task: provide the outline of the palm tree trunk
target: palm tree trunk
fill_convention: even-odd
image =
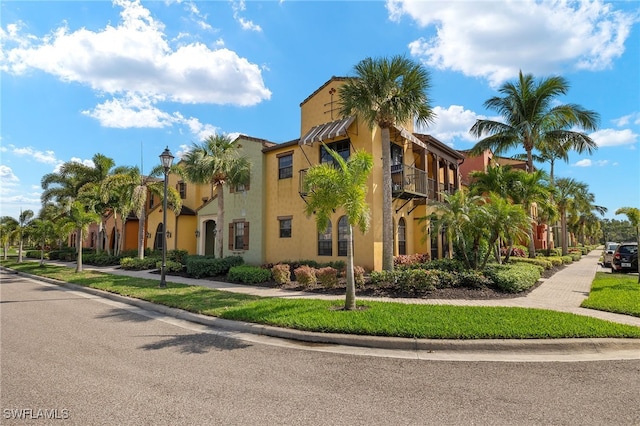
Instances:
[[[353,228],[350,223],[348,226],[347,251],[346,280],[345,310],[354,310],[356,307],[355,284],[354,269],[353,238]]]
[[[382,162],[383,176],[382,193],[383,197],[382,204],[382,217],[383,221],[382,238],[383,239],[382,252],[383,260],[382,265],[382,269],[386,271],[393,271],[393,219],[391,165],[391,156],[390,129],[386,127],[381,128],[382,148]]]
[[[561,235],[562,251],[562,255],[565,256],[568,254],[567,227],[567,223],[566,212],[562,210],[561,215]]]
[[[18,263],[22,263],[23,259],[23,238],[21,233],[19,243],[18,259]]]
[[[221,184],[217,186],[218,208],[218,222],[216,225],[217,232],[215,237],[216,241],[216,246],[218,253],[218,258],[223,258],[223,239],[225,227],[224,226],[224,188]]]
[[[82,261],[82,228],[78,228],[77,233],[76,241],[77,249],[77,261],[76,272],[82,272],[83,268]]]
[[[40,262],[40,266],[43,266],[44,264],[44,251],[45,241],[45,237],[43,236],[41,248],[41,255]]]
[[[145,245],[145,227],[146,221],[145,223],[146,217],[146,200],[145,204],[142,209],[142,212],[139,218],[138,237],[138,255],[139,259],[144,259]]]

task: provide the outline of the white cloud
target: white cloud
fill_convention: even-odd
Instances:
[[[458,71],[465,75],[486,78],[494,87],[516,75],[521,68],[526,73],[549,73],[561,71],[567,68],[597,70],[609,68],[613,60],[621,56],[635,18],[613,9],[612,5],[595,0],[577,2],[565,0],[537,1],[529,0],[521,1],[465,2],[461,1],[437,2],[402,0],[387,0],[387,7],[390,19],[398,22],[405,14],[422,27],[435,26],[437,35],[429,38],[421,38],[409,43],[410,53],[433,67]]]
[[[472,111],[464,109],[464,107],[457,105],[450,105],[447,109],[439,106],[434,107],[432,111],[436,114],[435,122],[426,129],[420,129],[416,128],[416,132],[431,134],[439,140],[453,146],[454,141],[461,140],[468,142],[475,142],[476,140],[469,132],[470,128],[474,125],[477,119],[486,118],[486,117],[479,115]]]
[[[621,127],[629,125],[629,124],[640,125],[640,112],[634,112],[634,113],[626,115],[617,119],[613,120],[613,122],[616,126]]]
[[[573,166],[578,167],[591,167],[596,166],[601,167],[609,165],[611,163],[607,160],[602,160],[594,161],[590,159],[582,159],[573,164]]]
[[[637,143],[638,139],[638,135],[629,129],[618,130],[612,129],[602,129],[589,135],[597,144],[600,147],[604,147],[628,145],[633,145]]]
[[[234,19],[238,22],[243,30],[247,30],[259,32],[262,32],[262,28],[258,25],[253,23],[251,20],[247,20],[240,16],[240,12],[244,12],[246,8],[245,1],[243,0],[235,1],[231,0],[232,6]]]
[[[5,165],[0,165],[0,181],[3,190],[8,186],[12,186],[16,185],[19,181],[18,177],[14,174],[12,169]]]
[[[22,148],[11,145],[9,147],[10,152],[16,155],[29,157],[34,159],[35,161],[46,164],[59,164],[60,160],[56,159],[54,151],[49,150],[45,151],[36,150],[31,147],[24,147]]]
[[[3,47],[0,59],[0,70],[16,74],[21,74],[33,69],[40,70],[58,77],[62,81],[75,82],[87,85],[95,90],[114,95],[133,94],[189,104],[194,103],[229,104],[244,106],[254,105],[271,97],[271,93],[264,85],[260,67],[226,48],[212,50],[201,43],[191,43],[172,49],[168,43],[164,31],[164,24],[154,19],[148,10],[141,5],[139,1],[115,0],[114,4],[122,8],[121,21],[117,26],[106,25],[104,29],[95,32],[83,28],[73,31],[66,27],[55,29],[51,34],[36,40],[29,40],[34,36],[20,36],[21,43],[5,39],[6,31],[2,33]],[[14,47],[7,48],[5,41],[10,41]],[[10,28],[11,34],[15,34],[16,30]]]
[[[154,106],[154,101],[150,98],[141,97],[131,93],[127,97],[119,99],[115,98],[98,105],[92,110],[81,111],[82,113],[98,120],[103,127],[122,128],[160,128],[171,126],[176,120],[176,118]]]

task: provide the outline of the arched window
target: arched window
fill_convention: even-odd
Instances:
[[[163,238],[163,224],[161,223],[157,226],[154,244],[154,250],[162,250],[164,241]]]
[[[338,221],[338,256],[347,256],[348,242],[349,227],[348,222],[346,216],[342,216]]]
[[[398,224],[397,232],[398,234],[398,255],[407,255],[406,244],[406,223],[404,218],[400,218]]]
[[[327,227],[323,232],[319,232],[318,237],[318,256],[332,256],[332,225],[329,220]]]

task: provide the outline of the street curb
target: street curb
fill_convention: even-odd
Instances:
[[[640,339],[622,338],[578,338],[556,339],[494,339],[448,340],[410,338],[323,333],[290,329],[223,319],[199,314],[105,291],[17,271],[1,266],[0,269],[21,276],[123,303],[183,320],[233,333],[245,333],[317,344],[348,346],[377,349],[434,352],[492,353],[549,354],[561,352],[582,353],[601,353],[615,351],[637,351],[640,355]]]

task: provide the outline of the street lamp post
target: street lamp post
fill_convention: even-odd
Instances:
[[[163,209],[163,221],[162,244],[162,255],[161,278],[159,286],[161,288],[166,288],[166,255],[167,247],[166,249],[167,241],[167,196],[168,174],[174,158],[167,146],[160,156],[161,162],[164,169],[164,186]]]

